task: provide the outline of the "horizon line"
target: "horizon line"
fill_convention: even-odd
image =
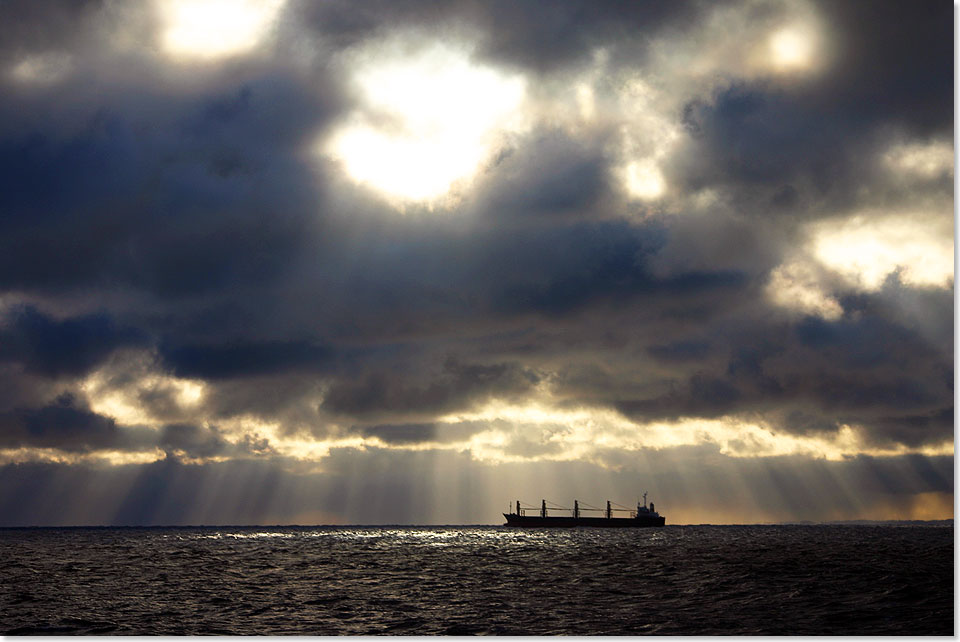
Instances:
[[[382,524],[82,524],[60,525],[0,525],[0,529],[90,529],[205,528],[399,528],[494,528],[507,527],[507,524],[476,523],[472,524],[450,524],[386,523]],[[942,524],[955,522],[955,518],[944,518],[925,520],[907,519],[899,520],[895,519],[879,520],[860,519],[820,521],[802,520],[774,522],[730,523],[703,523],[669,524],[659,528],[704,526],[727,527],[752,526],[818,526],[841,525],[904,524]],[[581,528],[595,528],[590,526],[576,526],[559,529],[559,531]],[[558,529],[545,529],[553,532]],[[520,530],[513,527],[509,527],[513,530]]]

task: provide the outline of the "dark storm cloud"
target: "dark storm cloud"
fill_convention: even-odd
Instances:
[[[683,108],[682,122],[689,136],[683,151],[670,161],[670,181],[693,189],[721,186],[741,191],[735,198],[755,215],[786,214],[803,217],[820,214],[824,197],[839,206],[848,206],[862,196],[858,191],[865,180],[875,180],[868,159],[877,154],[893,132],[925,139],[938,136],[953,138],[953,13],[949,4],[930,1],[910,5],[893,2],[818,2],[834,62],[811,79],[782,87],[766,78],[736,81],[718,88],[710,100],[692,99]]]
[[[749,275],[730,269],[712,270],[706,264],[691,270],[679,265],[671,274],[659,276],[650,265],[665,248],[668,233],[657,220],[633,225],[620,221],[517,224],[515,220],[498,227],[462,230],[446,226],[443,221],[383,221],[375,237],[348,245],[343,261],[351,254],[365,257],[343,275],[343,296],[349,296],[355,306],[351,322],[379,335],[405,328],[416,336],[419,329],[427,333],[445,328],[481,326],[534,313],[546,319],[600,307],[629,305],[641,301],[657,309],[698,305],[717,295],[733,301],[746,290]]]
[[[485,422],[460,422],[455,424],[417,423],[403,424],[384,424],[362,427],[355,427],[351,429],[366,437],[375,437],[390,445],[403,445],[429,443],[445,443],[468,440],[472,435],[491,427]]]
[[[710,343],[699,341],[678,341],[669,344],[657,345],[652,345],[647,348],[647,352],[656,358],[667,361],[675,361],[700,360],[710,352],[711,348]]]
[[[849,314],[833,322],[810,316],[772,326],[764,321],[741,320],[737,326],[716,328],[693,341],[651,346],[646,351],[674,374],[640,398],[628,396],[630,391],[619,391],[619,397],[606,396],[611,405],[633,419],[668,419],[689,416],[715,417],[738,412],[768,413],[780,430],[801,435],[817,429],[828,433],[845,423],[863,425],[876,444],[901,443],[914,446],[948,440],[952,432],[953,382],[952,341],[948,334],[940,336],[947,344],[931,343],[929,334],[910,324],[892,321],[888,300],[901,287],[891,283],[886,290],[871,295],[859,294],[848,302]],[[576,395],[604,389],[603,379],[592,382],[589,376],[571,384]],[[943,308],[944,323],[953,313]],[[696,359],[686,359],[689,350],[699,355]],[[949,290],[937,295],[950,299]]]
[[[194,458],[204,458],[225,455],[238,457],[271,455],[275,452],[267,439],[250,433],[232,443],[218,427],[181,423],[166,424],[157,430],[140,426],[121,426],[112,418],[94,412],[69,393],[64,393],[48,404],[40,407],[19,407],[0,413],[0,448],[52,448],[71,453],[87,453],[99,450],[113,450],[125,452],[151,451],[156,448]]]
[[[472,235],[469,245],[456,235],[432,242],[428,233],[383,242],[390,252],[367,246],[364,281],[375,284],[372,274],[382,274],[389,287],[362,297],[363,287],[350,287],[356,306],[383,311],[366,317],[368,339],[406,327],[406,348],[353,362],[359,372],[333,382],[326,409],[362,417],[365,408],[380,413],[445,412],[472,401],[472,388],[449,385],[449,373],[436,375],[437,350],[474,351],[472,343],[431,342],[430,333],[462,325],[479,331],[493,326],[488,316],[461,317],[465,304],[498,320],[536,318],[541,331],[507,335],[493,333],[480,344],[557,372],[560,391],[571,399],[613,406],[638,419],[718,416],[726,413],[769,411],[780,402],[790,410],[810,404],[824,414],[823,425],[837,426],[837,420],[865,425],[883,436],[884,417],[937,414],[950,403],[951,385],[939,374],[950,370],[950,350],[930,339],[934,326],[938,337],[948,340],[952,319],[948,291],[920,293],[892,282],[877,295],[860,294],[842,299],[849,315],[833,322],[811,317],[773,322],[755,298],[770,260],[761,238],[731,241],[743,251],[736,261],[749,270],[751,253],[761,268],[748,272],[681,272],[683,262],[698,261],[706,267],[707,250],[691,242],[673,270],[677,276],[658,277],[646,264],[673,250],[677,239],[657,224],[598,223],[511,230],[509,235]],[[905,296],[925,298],[926,309],[940,311],[923,322],[930,329],[921,332],[915,319],[904,317],[891,302]],[[631,380],[637,350],[670,366],[664,379]],[[607,363],[607,373],[572,377],[581,369],[577,359],[563,357],[586,346]],[[934,443],[950,434],[939,428],[916,436]],[[521,379],[515,388],[501,387],[499,395],[523,394],[527,387]],[[643,398],[628,396],[630,386],[643,390]],[[640,326],[630,321],[635,314],[645,319]],[[681,232],[692,239],[693,227]]]
[[[311,235],[319,182],[315,173],[301,162],[304,135],[316,129],[336,111],[334,93],[324,91],[321,71],[312,86],[304,86],[282,69],[252,70],[237,79],[223,79],[191,94],[165,89],[158,70],[147,69],[147,79],[130,80],[132,87],[110,87],[105,94],[91,96],[89,88],[64,86],[40,107],[49,119],[35,119],[37,95],[13,92],[3,103],[7,126],[0,131],[0,171],[11,187],[0,194],[0,285],[54,291],[95,284],[102,288],[125,286],[175,296],[275,279]],[[69,116],[50,106],[60,101],[69,107]],[[73,122],[66,133],[57,119]]]
[[[877,443],[883,443],[884,438],[889,443],[898,443],[916,446],[935,439],[948,440],[954,433],[954,406],[952,402],[940,408],[934,408],[920,414],[910,414],[909,410],[896,415],[888,415],[879,417],[870,421],[869,425],[872,430],[867,434]],[[940,403],[947,404],[947,400],[940,400]]]
[[[543,8],[532,4],[501,2],[493,7],[480,3],[488,19],[486,51],[489,57],[523,65],[537,71],[550,71],[584,62],[599,47],[625,43],[626,53],[636,59],[647,39],[646,35],[681,24],[694,15],[695,7],[688,3],[635,2],[626,5],[613,1],[593,2],[582,0],[565,4],[556,11],[543,12]]]
[[[229,444],[217,431],[188,424],[169,424],[163,427],[159,440],[159,446],[167,450],[177,450],[185,452],[193,456],[207,457],[221,454],[228,450]]]
[[[123,447],[127,439],[127,435],[112,418],[101,416],[79,405],[70,394],[60,395],[54,403],[40,408],[22,408],[0,413],[0,443],[4,447],[51,447],[74,452],[85,452],[96,449]]]
[[[869,124],[861,122],[857,114],[835,114],[828,118],[797,103],[797,97],[760,86],[736,84],[719,91],[710,102],[690,102],[684,108],[683,122],[690,134],[688,154],[680,157],[683,163],[671,178],[682,181],[687,188],[698,189],[719,184],[740,187],[758,186],[775,189],[769,205],[792,211],[802,197],[789,182],[805,178],[824,191],[843,179],[848,170],[847,145],[857,144],[859,130],[868,128]]]
[[[677,315],[685,309],[709,307],[709,300],[737,301],[749,293],[751,276],[737,269],[714,269],[702,262],[692,270],[681,264],[662,276],[652,264],[666,243],[667,231],[656,221],[633,225],[620,221],[519,224],[514,221],[490,228],[478,223],[474,227],[442,220],[410,220],[393,218],[376,221],[377,226],[364,236],[351,235],[328,253],[318,255],[311,269],[330,291],[322,297],[285,303],[296,316],[300,306],[308,306],[311,321],[325,320],[337,335],[354,340],[404,342],[413,350],[418,342],[433,343],[432,337],[497,332],[499,325],[530,317],[555,321],[600,308],[616,309],[643,303],[654,312],[672,308]],[[597,314],[597,322],[605,323],[605,315]],[[336,281],[327,280],[327,274],[336,274]]]
[[[402,424],[400,425],[377,425],[364,428],[360,431],[364,436],[375,437],[388,444],[408,444],[434,441],[437,432],[435,424]]]
[[[100,0],[80,0],[76,2],[63,3],[56,0],[11,0],[0,5],[0,56],[6,58],[11,55],[34,51],[47,51],[51,49],[69,49],[83,35],[91,20],[102,8],[104,3]]]
[[[298,3],[291,12],[301,24],[305,24],[320,37],[332,41],[339,47],[382,36],[393,29],[435,29],[443,31],[462,25],[470,35],[481,36],[481,55],[493,61],[523,67],[536,73],[548,73],[587,63],[597,48],[623,43],[635,57],[638,49],[655,30],[681,23],[695,14],[696,8],[692,3],[637,2],[626,4],[617,2],[578,0],[546,9],[540,5],[505,1],[487,2],[439,2],[435,0],[414,0],[397,2],[366,2],[359,6],[352,2]]]
[[[26,372],[48,377],[83,375],[104,361],[115,349],[127,346],[142,346],[147,342],[143,332],[133,328],[118,327],[114,319],[105,314],[91,315],[60,320],[48,317],[29,305],[11,308],[0,325],[0,361],[14,362],[20,364]]]
[[[653,274],[649,266],[650,257],[663,247],[663,232],[657,225],[633,226],[618,222],[607,224],[577,224],[572,226],[528,231],[503,239],[493,251],[494,260],[502,258],[504,262],[500,268],[490,264],[491,271],[502,279],[493,284],[495,309],[504,314],[542,313],[548,315],[561,315],[592,306],[641,299],[681,300],[715,291],[734,292],[745,285],[745,275],[734,271],[694,270],[663,277]],[[512,274],[506,272],[505,267],[515,269]]]
[[[222,430],[215,426],[199,426],[191,424],[176,423],[163,426],[155,440],[156,445],[167,453],[167,457],[175,458],[181,454],[191,458],[206,458],[220,456],[229,456],[237,458],[252,456],[262,457],[275,455],[276,453],[269,441],[265,438],[251,434],[246,434],[236,442],[229,441]]]
[[[331,413],[362,417],[393,416],[397,417],[441,414],[495,397],[511,397],[528,391],[539,382],[539,377],[535,371],[510,363],[479,364],[465,363],[449,357],[444,363],[441,372],[422,385],[412,384],[404,373],[391,374],[379,372],[366,375],[357,380],[344,380],[336,382],[325,394],[322,409]]]
[[[615,407],[625,415],[635,418],[675,418],[683,416],[704,417],[716,417],[729,413],[737,408],[743,397],[743,393],[731,383],[721,378],[702,373],[696,373],[678,390],[649,400],[627,400],[616,403]]]
[[[953,9],[949,4],[930,0],[923,0],[915,3],[883,2],[819,2],[818,6],[837,44],[840,63],[826,73],[816,99],[818,105],[859,115],[867,122],[888,121],[907,125],[919,136],[953,132],[952,98],[953,84]]]
[[[159,352],[162,363],[168,370],[181,377],[209,379],[217,379],[276,373],[299,369],[320,370],[326,369],[333,355],[329,348],[303,342],[268,342],[219,345],[183,345],[179,346],[161,345]]]
[[[545,131],[532,134],[520,149],[506,153],[495,161],[495,168],[483,190],[490,194],[489,200],[480,202],[479,207],[491,216],[500,216],[502,223],[509,224],[524,220],[527,215],[543,215],[557,218],[570,217],[580,218],[610,216],[609,208],[603,207],[603,202],[609,195],[612,178],[609,174],[609,161],[602,148],[603,140],[598,140],[594,148],[574,139],[560,131]]]

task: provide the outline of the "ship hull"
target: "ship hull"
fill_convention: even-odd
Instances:
[[[506,526],[531,528],[552,527],[560,527],[564,528],[577,527],[633,528],[642,527],[661,527],[665,525],[665,518],[661,516],[655,517],[647,516],[632,518],[576,517],[550,516],[546,517],[536,516],[522,516],[514,514],[503,514],[507,521]]]

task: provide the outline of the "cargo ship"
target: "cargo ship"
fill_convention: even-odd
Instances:
[[[581,506],[579,501],[574,500],[573,508],[554,506],[547,507],[547,500],[542,500],[539,510],[534,506],[522,506],[520,501],[516,500],[516,512],[503,514],[507,521],[505,526],[534,528],[545,527],[661,527],[665,525],[665,517],[656,512],[653,502],[647,506],[647,493],[643,493],[643,503],[638,502],[636,509],[625,507],[608,500],[605,509],[591,506],[587,504]],[[582,516],[586,512],[602,512],[602,516]],[[570,514],[550,515],[549,511],[562,511]],[[614,513],[628,512],[630,516],[615,516]],[[527,514],[532,511],[538,511],[534,514]]]

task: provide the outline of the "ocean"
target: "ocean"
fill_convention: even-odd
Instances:
[[[954,635],[953,526],[887,526],[791,525],[787,526],[669,526],[657,529],[565,529],[517,530],[500,527],[221,527],[0,529],[0,634],[75,634],[265,634],[354,635],[587,634]]]

